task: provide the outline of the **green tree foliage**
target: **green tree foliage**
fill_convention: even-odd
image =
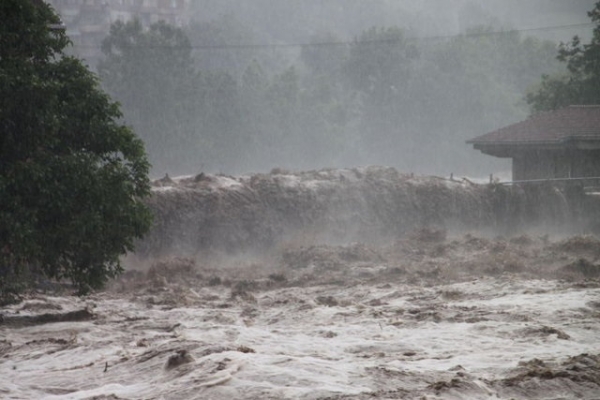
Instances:
[[[406,38],[402,29],[396,27],[386,28],[378,28],[374,27],[362,33],[351,45],[349,58],[345,66],[345,72],[351,85],[362,92],[382,95],[395,91],[407,81],[410,69],[411,61],[417,58],[419,53],[415,43]]]
[[[407,144],[408,138],[402,133],[402,126],[409,120],[406,114],[411,74],[420,54],[413,40],[408,39],[402,29],[395,27],[389,28],[372,28],[363,32],[351,45],[348,58],[343,66],[345,81],[344,85],[357,93],[360,117],[359,125],[361,134],[361,150],[368,156],[377,153],[386,164],[390,164],[398,153],[399,146]]]
[[[339,73],[344,61],[347,57],[348,47],[343,41],[331,32],[326,32],[312,35],[308,45],[302,46],[301,53],[301,58],[305,65],[307,65],[311,73],[317,76],[322,76],[324,75],[329,77],[335,73]]]
[[[213,20],[202,22],[195,20],[186,28],[186,32],[194,49],[195,65],[200,71],[225,72],[237,77],[241,75],[247,66],[258,56],[265,62],[268,53],[263,52],[259,55],[259,49],[253,48],[254,33],[230,14],[225,14]],[[234,45],[234,50],[227,48]]]
[[[158,21],[145,30],[138,20],[126,22],[119,21],[112,25],[109,36],[103,41],[102,49],[104,56],[99,63],[98,70],[103,84],[109,93],[122,104],[126,123],[131,125],[144,141],[153,167],[151,171],[157,175],[197,172],[204,168],[219,168],[219,160],[226,155],[224,146],[229,145],[231,150],[240,146],[238,133],[239,115],[239,97],[237,83],[230,74],[219,69],[198,71],[188,37],[182,29]],[[229,154],[228,160],[235,159],[235,155]]]
[[[0,109],[0,290],[5,296],[17,279],[30,271],[52,278],[72,280],[82,292],[99,287],[110,277],[121,271],[119,256],[133,249],[133,242],[147,231],[151,221],[149,210],[138,200],[149,194],[148,164],[142,143],[130,129],[117,123],[121,115],[119,109],[99,88],[97,79],[79,60],[64,55],[63,51],[69,42],[63,31],[51,28],[60,21],[51,8],[41,1],[5,0],[0,3]]]
[[[201,85],[200,76],[195,72],[189,40],[182,30],[161,22],[152,25],[146,32],[137,19],[126,23],[118,21],[110,27],[110,35],[103,41],[102,50],[104,57],[98,65],[98,71],[104,86],[110,94],[122,104],[126,123],[131,125],[145,142],[154,171],[173,173],[179,165],[180,160],[185,159],[192,163],[190,159],[199,150],[198,133],[198,109],[201,105],[202,97],[199,92]]]
[[[332,165],[343,141],[345,119],[336,105],[341,106],[339,100],[327,82],[302,82],[298,69],[292,66],[270,77],[256,61],[248,66],[241,79],[239,126],[236,134],[244,144],[242,148],[222,148],[230,153],[236,151],[237,170],[247,170],[248,166],[264,168],[282,167],[291,168],[312,168],[316,165]]]
[[[538,80],[541,74],[560,70],[560,63],[554,58],[555,45],[551,42],[523,36],[517,32],[496,33],[489,27],[477,27],[460,36],[432,44],[422,51],[423,55],[413,74],[411,100],[407,105],[410,110],[412,130],[420,132],[422,136],[418,141],[420,148],[426,148],[434,154],[445,154],[446,157],[431,157],[440,169],[451,160],[457,165],[463,160],[465,164],[473,161],[473,150],[463,144],[465,140],[527,117],[526,105],[522,100],[524,89]],[[482,163],[489,165],[491,159],[482,157]]]
[[[201,91],[202,101],[201,105],[197,110],[200,139],[198,143],[202,145],[197,153],[200,157],[201,162],[200,167],[204,166],[214,169],[222,169],[226,163],[235,168],[239,165],[238,160],[244,158],[247,138],[242,134],[240,117],[241,113],[240,97],[238,83],[229,73],[218,72],[205,72],[201,74]],[[186,171],[190,172],[190,167],[195,168],[193,164],[187,163]]]
[[[517,32],[499,33],[488,27],[476,28],[459,37],[422,40],[398,27],[375,27],[365,30],[349,43],[332,33],[317,34],[301,47],[256,47],[251,43],[265,43],[264,39],[256,38],[234,18],[227,15],[211,22],[196,22],[188,30],[196,48],[192,49],[183,32],[173,27],[155,25],[146,30],[134,22],[116,24],[105,42],[105,59],[99,68],[106,88],[122,103],[127,122],[134,126],[146,142],[156,174],[195,173],[202,169],[231,173],[270,169],[274,167],[303,168],[365,164],[384,164],[425,173],[465,173],[475,153],[463,144],[466,139],[523,118],[527,112],[523,89],[538,80],[541,75],[559,70],[554,44],[531,38],[524,38]],[[489,165],[489,158],[482,157],[479,165]]]
[[[574,104],[600,104],[600,2],[596,2],[593,11],[587,13],[594,25],[592,41],[588,44],[582,44],[579,37],[575,36],[570,43],[562,44],[559,49],[557,59],[566,64],[568,73],[553,76],[547,75],[543,76],[541,83],[526,95],[526,99],[534,112],[554,109]]]
[[[368,163],[385,163],[406,170],[418,169],[426,174],[442,170],[459,171],[474,160],[468,156],[473,152],[463,143],[467,139],[524,117],[525,105],[522,101],[523,89],[537,80],[543,72],[556,70],[559,64],[554,58],[555,47],[551,43],[531,38],[524,38],[517,32],[497,33],[488,27],[477,27],[455,38],[423,41],[407,38],[399,28],[373,29],[366,31],[351,45],[350,54],[344,66],[344,86],[356,94],[349,97],[358,99],[357,116],[359,146]]]

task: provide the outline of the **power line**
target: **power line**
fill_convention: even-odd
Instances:
[[[260,49],[283,48],[312,47],[321,47],[348,46],[355,43],[365,44],[392,43],[396,42],[396,39],[381,39],[375,40],[357,42],[356,40],[350,41],[337,41],[310,43],[303,43],[241,44],[207,45],[200,45],[190,46],[189,48],[195,50],[213,50]],[[402,39],[425,41],[428,40],[439,40],[466,37],[474,37],[497,36],[511,33],[515,33],[542,31],[550,31],[565,30],[588,27],[594,25],[593,22],[575,24],[548,26],[542,27],[526,28],[497,31],[470,32],[466,33],[450,35],[420,36],[409,36]],[[102,46],[94,45],[73,45],[77,48],[99,48]],[[145,46],[143,47],[160,48],[165,47],[172,48],[175,46]]]

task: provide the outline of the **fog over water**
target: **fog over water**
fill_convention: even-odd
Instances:
[[[183,29],[190,43],[182,39],[160,39],[159,33],[137,43],[145,50],[131,55],[115,46],[112,52],[105,53],[98,69],[105,89],[123,105],[124,118],[146,142],[155,176],[193,174],[203,171],[233,174],[270,171],[273,167],[293,170],[366,165],[384,165],[419,174],[486,176],[490,174],[509,176],[510,161],[482,155],[464,141],[528,117],[530,110],[523,97],[539,83],[542,75],[565,73],[565,66],[555,59],[558,42],[569,42],[574,35],[589,38],[593,27],[586,13],[593,8],[594,1],[447,0],[364,1],[360,0],[294,1],[258,0],[198,0],[190,3],[191,23]]]

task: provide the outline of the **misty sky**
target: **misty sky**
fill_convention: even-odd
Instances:
[[[303,42],[311,32],[331,31],[342,36],[355,35],[372,26],[396,25],[415,33],[416,36],[441,35],[454,35],[478,25],[493,25],[510,29],[526,29],[551,26],[562,26],[591,22],[585,13],[593,8],[595,0],[387,0],[296,0],[284,1],[262,0],[194,0],[192,6],[194,18],[201,20],[210,20],[225,14],[231,14],[247,25],[276,40]],[[586,35],[589,29],[564,27],[534,33],[550,39],[567,41],[575,34]]]

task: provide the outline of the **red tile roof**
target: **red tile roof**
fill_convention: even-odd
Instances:
[[[587,105],[583,106],[571,106],[556,110],[537,114],[524,121],[507,126],[481,136],[471,139],[467,143],[486,145],[511,145],[545,143],[559,143],[573,139],[600,140],[600,105]]]

